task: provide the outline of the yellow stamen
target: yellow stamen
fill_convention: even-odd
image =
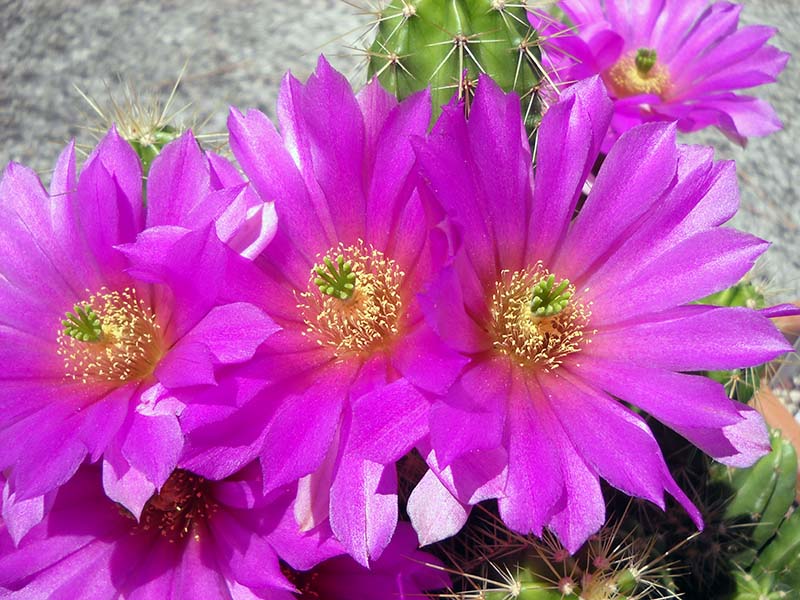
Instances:
[[[107,381],[123,383],[143,379],[151,375],[163,354],[163,343],[161,330],[151,309],[137,296],[135,289],[127,288],[120,292],[103,289],[90,297],[81,305],[99,321],[100,332],[91,339],[79,339],[66,327],[58,333],[58,354],[63,357],[66,377],[86,383],[93,381]]]
[[[320,345],[334,348],[337,354],[367,352],[387,342],[398,332],[403,306],[400,289],[404,275],[397,263],[372,247],[360,242],[353,246],[340,246],[331,250],[312,271],[308,291],[301,293],[299,307],[307,326],[305,334],[315,338]],[[318,283],[319,273],[328,262],[350,264],[350,272],[355,276],[352,281],[353,288],[349,296],[327,294],[322,292]]]
[[[670,73],[666,66],[658,62],[654,58],[650,61],[644,62],[639,54],[637,64],[637,51],[631,51],[623,56],[606,74],[605,81],[615,95],[620,98],[643,94],[657,95],[663,99],[669,92],[671,85]]]
[[[590,314],[589,307],[575,299],[575,288],[571,284],[563,290],[570,300],[560,311],[548,316],[541,316],[531,309],[532,298],[537,285],[550,279],[550,273],[538,262],[533,268],[515,272],[503,271],[492,296],[490,312],[491,318],[490,331],[494,339],[493,344],[496,350],[508,356],[522,367],[538,366],[547,371],[557,368],[566,356],[579,351],[584,343],[588,343],[586,331]]]

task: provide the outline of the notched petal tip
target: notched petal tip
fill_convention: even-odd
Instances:
[[[329,62],[323,53],[318,58],[316,68],[308,80],[305,85],[301,84],[304,88],[315,85],[330,86],[335,86],[334,90],[340,86],[350,90],[352,95],[352,87],[348,79],[340,72],[335,69]]]

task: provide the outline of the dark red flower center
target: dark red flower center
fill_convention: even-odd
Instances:
[[[293,569],[287,565],[282,563],[281,570],[286,577],[296,588],[295,596],[300,600],[322,600],[322,593],[319,588],[320,574],[315,570],[302,572]]]
[[[219,508],[211,493],[209,483],[202,477],[185,470],[178,469],[173,472],[158,494],[154,495],[145,505],[138,527],[144,531],[158,530],[159,534],[174,543],[190,535],[199,540],[198,526],[204,523]]]

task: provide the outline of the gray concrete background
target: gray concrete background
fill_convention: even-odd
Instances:
[[[280,77],[289,68],[302,79],[308,75],[321,51],[359,84],[365,76],[353,73],[359,61],[355,54],[335,39],[370,21],[342,0],[212,0],[172,1],[0,0],[0,165],[15,159],[38,169],[46,180],[63,143],[73,135],[87,144],[92,139],[80,126],[86,122],[87,105],[72,88],[74,84],[101,100],[106,97],[105,81],[115,90],[119,77],[132,82],[137,89],[152,88],[166,96],[187,58],[190,64],[177,94],[176,107],[191,102],[191,111],[201,120],[210,116],[204,132],[223,132],[227,104],[260,108],[272,116]],[[735,225],[775,242],[760,270],[778,299],[800,298],[800,196],[795,182],[800,174],[800,151],[797,146],[800,82],[800,57],[791,61],[779,84],[761,88],[757,94],[775,104],[785,124],[785,130],[769,138],[752,140],[746,150],[738,149],[714,131],[691,137],[686,141],[709,143],[719,148],[719,156],[737,159],[742,189],[742,208]],[[745,3],[744,22],[775,25],[782,29],[775,44],[797,56],[800,42],[800,0],[752,0]],[[364,7],[369,0],[352,0]]]

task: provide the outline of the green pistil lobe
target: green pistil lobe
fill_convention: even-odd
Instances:
[[[566,290],[570,284],[568,279],[563,280],[555,286],[555,276],[551,274],[547,279],[541,281],[533,287],[533,296],[530,307],[532,314],[536,317],[545,318],[553,316],[564,310],[568,304],[572,296],[572,292]]]
[[[655,49],[647,48],[642,48],[637,51],[635,61],[636,67],[641,74],[645,75],[649,73],[655,65],[657,61],[657,54]]]
[[[67,312],[62,322],[65,334],[77,340],[85,342],[95,342],[100,340],[102,336],[102,326],[99,318],[90,306],[84,306],[77,304],[73,307],[74,313]]]
[[[350,261],[345,261],[344,257],[339,255],[335,263],[328,256],[324,260],[324,266],[319,266],[315,268],[315,272],[319,276],[315,279],[315,283],[319,288],[322,293],[342,300],[347,300],[354,294],[356,277],[352,270],[352,265]]]

